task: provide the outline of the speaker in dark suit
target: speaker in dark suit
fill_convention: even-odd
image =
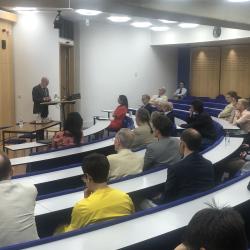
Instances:
[[[48,115],[48,105],[41,105],[42,102],[50,101],[49,91],[47,87],[49,83],[49,80],[45,77],[44,76],[41,80],[41,83],[34,87],[32,91],[32,96],[34,104],[33,109],[33,114],[40,114],[41,116],[41,118],[46,118]]]

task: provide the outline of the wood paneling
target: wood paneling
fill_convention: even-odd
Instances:
[[[16,14],[1,10],[0,11],[0,19],[1,19],[5,21],[16,22],[17,20],[17,16]]]
[[[220,68],[220,47],[201,47],[197,48],[191,49],[191,74],[190,89],[191,95],[196,96],[201,96],[216,97],[219,93]]]
[[[12,24],[9,22],[0,20],[0,125],[13,124],[15,121],[14,91],[13,74],[13,49],[12,28]],[[2,41],[5,41],[6,45],[6,49],[2,48]]]
[[[242,97],[250,97],[250,45],[239,45],[237,46],[230,46],[222,47],[221,58],[221,86],[220,84],[221,93],[225,95],[229,90],[233,90],[237,91],[238,95]]]

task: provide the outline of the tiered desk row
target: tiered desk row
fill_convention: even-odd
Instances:
[[[52,250],[77,249],[82,250],[89,249],[93,250],[98,249],[116,249],[139,245],[148,242],[162,235],[168,234],[187,225],[194,213],[205,207],[207,202],[210,203],[215,202],[220,205],[238,206],[249,201],[250,196],[246,187],[250,179],[249,173],[247,173],[207,192],[188,197],[174,202],[141,212],[138,212],[133,215],[115,220],[98,223],[76,231],[53,237],[46,238],[36,241],[24,243],[2,249],[9,249]],[[125,177],[109,183],[112,187],[118,188],[128,193],[138,192],[155,186],[164,184],[167,177],[167,166],[161,166],[134,176]],[[59,212],[72,207],[78,199],[83,198],[82,187],[65,192],[56,193],[39,197],[35,209],[35,215],[39,217],[47,214]],[[79,154],[88,153],[104,147],[112,147],[113,143],[113,138],[109,138],[95,143],[92,143],[75,148],[71,148],[57,151],[17,158],[11,160],[12,165],[26,164],[28,163],[41,162],[45,163],[53,159],[65,157],[72,157]],[[82,171],[80,165],[74,164],[74,165],[57,169],[49,170],[16,178],[12,181],[19,182],[28,182],[36,185],[81,175]],[[243,138],[230,138],[230,141],[224,139],[224,137],[220,137],[212,147],[203,152],[203,156],[211,161],[215,164],[237,151],[243,142]],[[226,129],[239,129],[222,120],[213,118],[218,122]],[[176,119],[177,124],[184,123],[180,119]],[[139,154],[145,154],[145,149],[137,152]]]

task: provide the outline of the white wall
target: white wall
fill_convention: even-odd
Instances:
[[[103,109],[114,109],[117,105],[117,99],[118,95],[123,94],[127,95],[130,107],[138,107],[141,103],[141,95],[147,93],[151,95],[157,93],[160,86],[166,86],[170,97],[175,90],[177,74],[177,49],[164,47],[160,48],[154,48],[150,46],[151,40],[150,31],[138,29],[132,27],[114,24],[91,23],[87,28],[83,22],[77,24],[76,29],[77,34],[76,45],[76,62],[79,66],[78,87],[81,93],[82,98],[79,109],[85,120],[85,125],[91,125],[93,115],[106,115],[100,112]]]
[[[47,76],[50,81],[49,87],[50,95],[53,97],[55,93],[60,93],[59,76],[59,39],[58,30],[53,29],[53,21],[56,15],[52,14],[44,14],[36,13],[34,14],[18,15],[18,21],[14,28],[13,34],[14,40],[14,70],[15,82],[16,104],[16,117],[17,121],[21,119],[27,121],[31,121],[34,117],[32,113],[33,108],[32,95],[32,87],[40,83],[41,76]],[[51,105],[49,116],[57,121],[60,117],[59,108]]]
[[[214,38],[213,35],[213,27],[209,26],[200,26],[194,29],[185,29],[179,28],[171,29],[165,32],[152,32],[152,39],[151,41],[152,45],[164,45],[177,44],[198,43],[203,42],[222,41],[238,39],[245,38],[250,38],[250,31],[240,30],[236,29],[222,28],[221,36],[218,38]]]

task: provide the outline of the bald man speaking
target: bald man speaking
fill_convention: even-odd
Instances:
[[[33,114],[40,114],[42,120],[46,119],[48,115],[48,105],[41,105],[42,102],[52,101],[49,95],[49,91],[47,87],[49,83],[49,81],[47,77],[42,77],[41,80],[40,84],[39,84],[33,88],[32,92],[32,96],[34,104],[33,109]]]

